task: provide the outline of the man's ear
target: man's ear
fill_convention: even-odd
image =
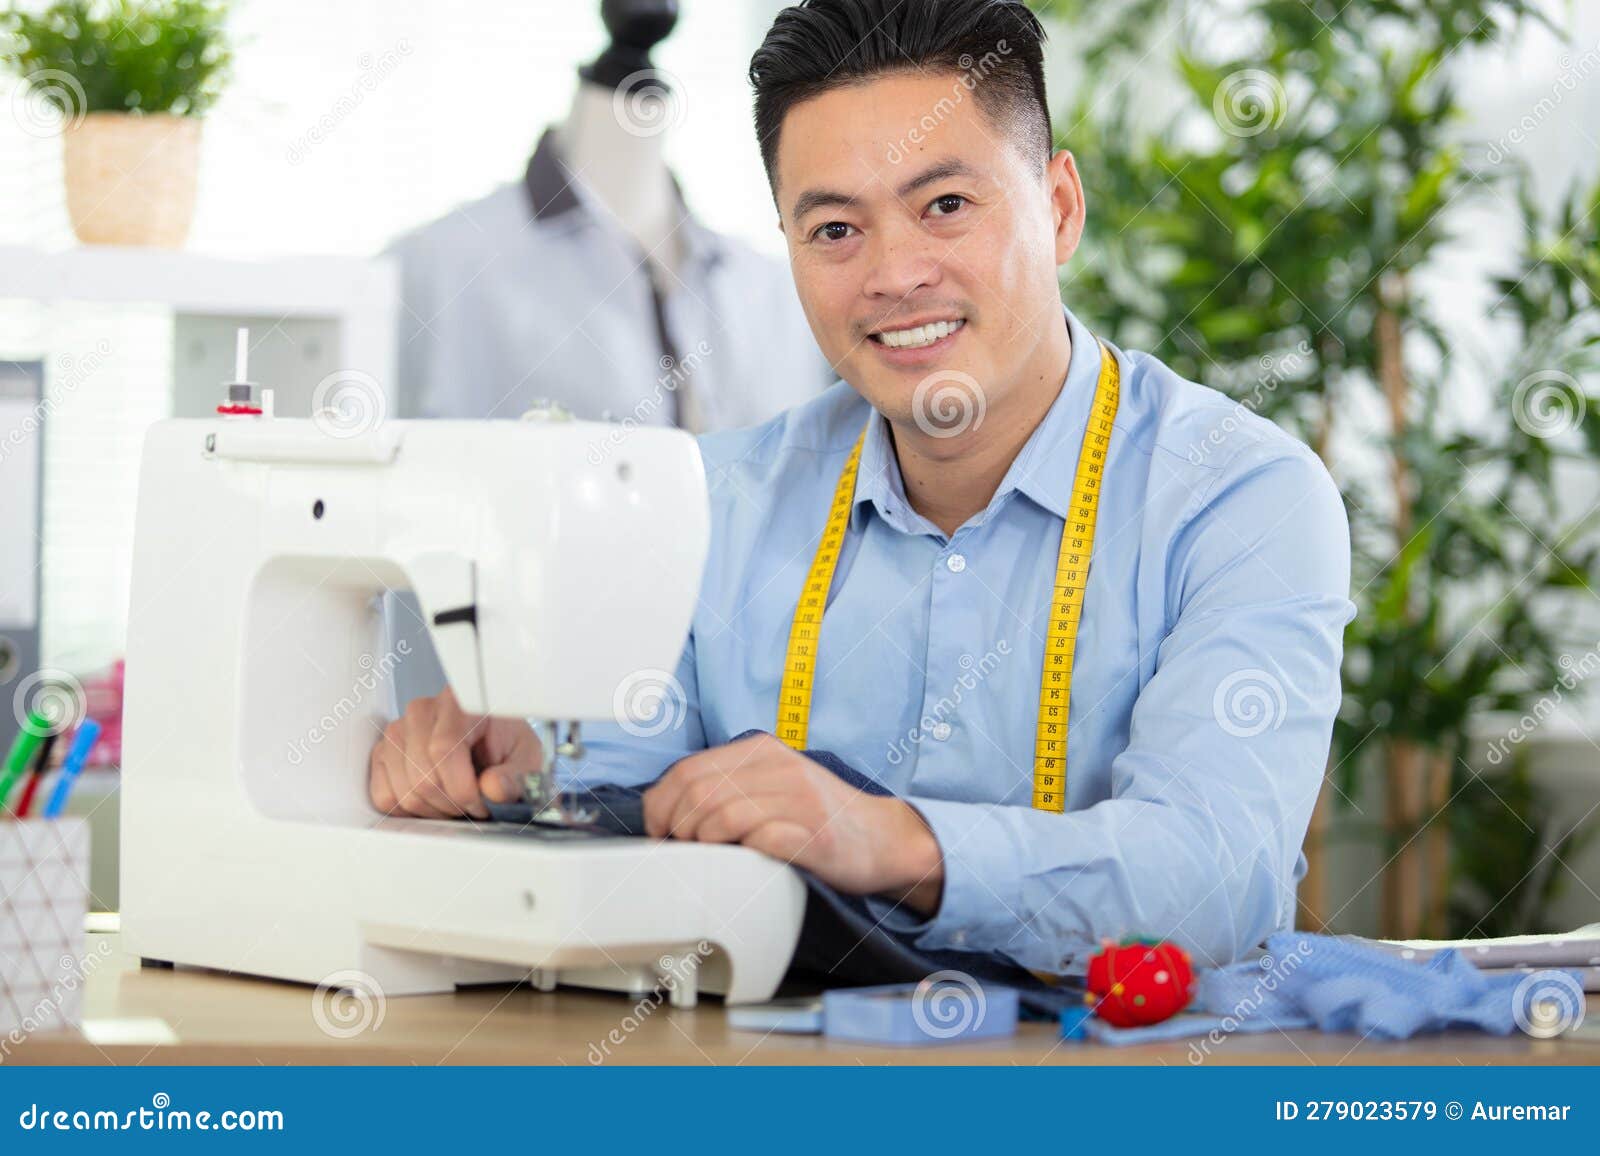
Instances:
[[[1073,155],[1064,149],[1054,153],[1047,166],[1046,179],[1051,201],[1057,266],[1066,265],[1075,252],[1081,239],[1086,218],[1086,212],[1082,186]]]

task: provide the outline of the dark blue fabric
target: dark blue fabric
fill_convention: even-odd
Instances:
[[[985,953],[928,951],[915,947],[912,937],[881,927],[862,897],[843,894],[807,871],[796,869],[806,886],[808,899],[799,940],[790,968],[789,984],[811,988],[826,988],[916,982],[940,970],[960,970],[980,981],[1017,988],[1023,1011],[1030,1018],[1053,1018],[1063,1007],[1082,1004],[1083,985],[1075,980],[1050,986],[1003,957]],[[643,788],[601,786],[577,794],[578,802],[596,812],[593,834],[644,837]],[[804,754],[852,787],[872,795],[886,796],[892,793],[830,752],[807,750]],[[510,805],[489,804],[492,817],[538,835],[545,830],[531,824],[532,808],[526,803]],[[733,742],[764,732],[750,729]]]

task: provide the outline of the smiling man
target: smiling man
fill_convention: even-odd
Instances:
[[[623,720],[594,737],[580,780],[644,786],[647,828],[656,836],[743,844],[800,865],[840,891],[867,897],[875,917],[919,948],[992,953],[1042,973],[1069,970],[1105,936],[1170,936],[1211,964],[1229,961],[1293,919],[1302,840],[1321,783],[1338,696],[1342,629],[1351,616],[1348,532],[1339,495],[1315,455],[1280,430],[1144,355],[1111,347],[1061,306],[1057,272],[1075,256],[1087,211],[1072,155],[1052,151],[1037,21],[1022,4],[1005,0],[811,0],[781,13],[752,63],[757,130],[800,297],[817,340],[843,380],[820,398],[757,428],[702,439],[714,513],[711,554],[688,646],[676,671],[646,688],[667,700],[661,718]],[[373,751],[371,795],[382,810],[434,816],[486,814],[484,800],[509,800],[538,758],[535,738],[522,721],[465,717],[448,695],[414,703]],[[827,750],[887,794],[859,789],[801,751]]]

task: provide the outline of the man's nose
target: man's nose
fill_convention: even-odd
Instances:
[[[862,290],[869,296],[902,301],[921,290],[939,285],[942,276],[942,262],[946,246],[919,228],[896,225],[878,230],[869,242],[869,267]]]

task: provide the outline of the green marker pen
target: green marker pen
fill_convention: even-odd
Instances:
[[[29,714],[8,752],[3,770],[0,770],[0,807],[3,807],[16,782],[28,768],[39,745],[52,728],[50,720],[35,710]]]

